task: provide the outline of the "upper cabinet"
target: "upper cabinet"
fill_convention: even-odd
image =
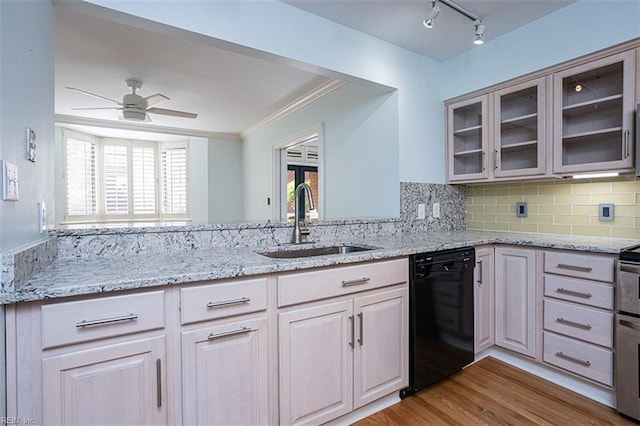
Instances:
[[[559,177],[576,174],[605,171],[634,172],[634,158],[633,127],[635,103],[636,48],[617,48],[617,53],[609,51],[537,72],[531,75],[485,89],[446,103],[447,138],[446,142],[448,183],[462,183]]]
[[[489,148],[488,109],[489,105],[488,94],[456,103],[448,105],[447,112],[448,167],[450,180],[467,180],[486,179],[488,175],[487,154]]]
[[[633,130],[635,64],[633,51],[628,51],[578,66],[554,74],[554,172],[560,174],[609,170],[632,169],[633,163],[632,128]]]
[[[545,113],[546,89],[545,78],[540,78],[459,102],[449,104],[447,108],[448,142],[448,177],[450,181],[477,181],[545,174],[546,169],[545,156]]]
[[[544,174],[546,165],[545,160],[546,86],[544,77],[532,81],[523,83],[497,91],[493,94],[494,104],[493,173],[495,177],[512,177]]]

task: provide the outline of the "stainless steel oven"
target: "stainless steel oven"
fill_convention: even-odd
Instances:
[[[615,332],[615,379],[617,406],[618,413],[640,420],[640,272],[640,246],[635,246],[621,251],[617,269]]]

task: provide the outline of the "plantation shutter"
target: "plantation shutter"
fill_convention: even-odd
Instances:
[[[170,215],[185,215],[187,211],[187,151],[186,147],[177,147],[175,148],[163,147],[162,154],[162,183],[163,193],[162,202],[163,214]]]
[[[142,147],[134,145],[132,149],[132,174],[133,196],[133,211],[135,215],[142,214],[154,215],[157,213],[156,202],[156,150],[152,147]]]
[[[104,144],[104,189],[105,211],[105,215],[125,215],[129,213],[129,192],[128,169],[128,150],[126,145],[110,145]]]
[[[97,212],[96,153],[96,147],[95,143],[68,137],[66,139],[66,167],[65,174],[66,180],[65,184],[66,188],[66,216],[95,216]]]

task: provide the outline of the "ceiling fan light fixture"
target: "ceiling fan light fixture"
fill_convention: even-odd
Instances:
[[[146,120],[146,112],[138,108],[124,107],[122,110],[123,116],[125,120],[143,122]]]
[[[427,18],[423,21],[423,25],[427,28],[432,28],[433,26],[434,21],[440,13],[441,11],[441,6],[436,2],[438,1],[433,1],[432,4],[432,9]]]

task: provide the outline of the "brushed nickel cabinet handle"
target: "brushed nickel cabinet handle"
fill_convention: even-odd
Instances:
[[[478,261],[477,263],[478,271],[478,276],[476,280],[476,281],[479,285],[483,285],[483,263],[482,261]]]
[[[572,270],[574,271],[585,272],[590,273],[593,269],[592,267],[588,267],[559,263],[558,265],[557,263],[557,268],[564,269]]]
[[[120,322],[128,321],[132,321],[138,319],[138,315],[134,313],[130,313],[130,314],[117,317],[113,317],[109,318],[92,320],[83,320],[75,324],[79,328],[86,327],[104,325]]]
[[[498,162],[498,150],[496,149],[494,149],[494,168],[496,171],[499,167]]]
[[[342,281],[342,286],[345,287],[356,285],[367,284],[370,280],[371,279],[367,277],[363,277],[363,278],[352,280]]]
[[[588,299],[592,297],[592,294],[579,292],[574,291],[562,288],[555,289],[557,293],[578,297]]]
[[[226,332],[218,333],[219,334],[210,333],[207,338],[207,339],[212,340],[236,335],[241,334],[243,334],[255,331],[255,330],[247,327],[243,327],[237,330],[234,330]]]
[[[359,337],[358,341],[360,346],[363,346],[363,313],[361,312],[357,314],[359,318]]]
[[[354,348],[355,344],[355,320],[353,315],[352,315],[348,317],[351,324],[351,338],[349,342],[349,346],[352,348]]]
[[[564,318],[561,317],[556,319],[556,322],[566,325],[586,330],[589,330],[593,327],[591,326],[592,325],[579,323],[564,319]]]
[[[156,361],[156,369],[157,391],[157,407],[161,407],[162,405],[162,384],[161,380],[162,374],[161,359],[158,358]]]
[[[591,366],[591,365],[590,361],[586,360],[582,360],[577,358],[572,357],[563,353],[564,352],[556,352],[555,355],[560,358],[579,364],[587,367]]]
[[[243,298],[224,301],[216,302],[208,302],[207,304],[207,308],[212,309],[210,308],[215,308],[228,306],[233,305],[246,303],[252,300],[248,297],[241,297]]]
[[[624,135],[624,148],[623,146],[624,152],[624,157],[625,159],[629,157],[630,153],[630,132],[629,130],[625,130]]]

